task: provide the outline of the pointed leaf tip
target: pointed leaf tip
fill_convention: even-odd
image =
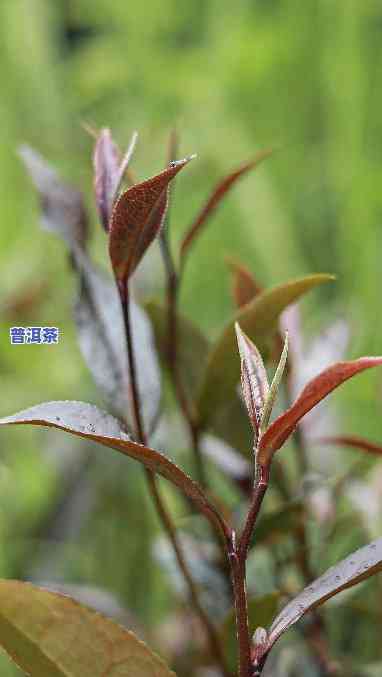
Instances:
[[[288,333],[286,331],[283,350],[269,391],[267,399],[265,403],[260,427],[261,434],[263,434],[268,427],[269,421],[282,379],[287,361],[288,351]]]
[[[211,193],[206,203],[188,229],[183,238],[180,249],[180,256],[183,263],[185,258],[189,251],[191,246],[208,220],[216,210],[222,200],[229,191],[241,177],[251,170],[256,168],[263,160],[271,155],[272,150],[266,149],[258,153],[253,160],[243,164],[219,181]]]
[[[310,584],[294,599],[286,605],[274,620],[270,629],[266,650],[268,651],[282,634],[298,621],[304,614],[321,605],[326,601],[343,590],[351,587],[368,578],[382,570],[382,537],[356,551],[329,569],[319,578]]]
[[[338,362],[326,369],[308,383],[290,408],[277,418],[270,426],[261,439],[259,450],[259,459],[268,463],[272,456],[285,442],[293,432],[301,419],[324,398],[340,385],[357,374],[367,369],[382,365],[382,357],[364,357],[352,361],[344,362]]]
[[[265,402],[268,396],[269,388],[268,379],[261,355],[257,348],[241,329],[239,323],[235,321],[235,328],[240,356],[241,362],[241,377],[242,389],[245,402],[255,435],[255,443],[257,441]]]
[[[254,299],[239,310],[228,324],[220,336],[212,345],[207,358],[207,364],[198,394],[197,408],[201,425],[206,427],[216,414],[218,410],[223,408],[235,392],[240,367],[238,354],[234,348],[235,338],[234,324],[236,319],[244,331],[253,336],[257,347],[262,353],[267,352],[277,330],[277,323],[280,315],[287,306],[298,301],[300,297],[318,285],[331,281],[332,276],[325,274],[314,274],[285,283],[259,293]]]
[[[109,250],[111,260],[116,278],[120,281],[126,281],[134,271],[148,248],[160,231],[166,214],[168,201],[168,187],[171,180],[191,161],[192,155],[181,160],[173,162],[159,174],[143,182],[134,185],[124,192],[116,202],[111,216]]]
[[[125,155],[121,158],[121,153],[117,145],[113,140],[111,132],[109,128],[103,128],[98,134],[94,150],[93,160],[94,168],[94,187],[96,203],[103,227],[107,232],[109,229],[109,224],[114,202],[124,176],[129,164],[135,148],[138,136],[137,132],[133,132],[132,137]]]

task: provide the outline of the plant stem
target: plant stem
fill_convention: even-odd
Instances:
[[[321,673],[323,677],[335,674],[339,666],[331,659],[328,642],[326,638],[326,630],[324,621],[322,616],[318,610],[312,611],[312,623],[306,630],[305,634],[319,667]],[[297,525],[294,531],[294,536],[300,550],[298,554],[296,562],[305,584],[308,584],[315,579],[315,574],[312,570],[308,555],[306,526],[305,521]],[[303,434],[297,426],[295,433],[295,441],[296,457],[300,473],[303,477],[308,470],[308,456]],[[289,361],[287,385],[287,389],[288,407],[293,400],[291,390],[291,374],[294,366],[289,355]]]
[[[167,344],[168,350],[167,357],[168,363],[172,376],[174,387],[177,399],[185,420],[188,426],[195,461],[196,473],[199,482],[203,487],[207,486],[206,475],[202,456],[199,445],[199,429],[196,422],[197,417],[192,405],[189,401],[184,388],[178,364],[178,345],[179,339],[178,332],[177,309],[180,276],[177,274],[165,231],[162,231],[161,244],[161,251],[166,271],[167,285],[167,307],[168,311],[167,320]]]
[[[256,475],[253,493],[250,506],[240,540],[239,547],[240,558],[245,561],[247,557],[256,521],[268,486],[269,480],[270,470],[268,465],[264,466],[259,465],[256,469]]]
[[[234,596],[236,625],[236,629],[238,648],[238,673],[239,677],[251,677],[251,647],[249,631],[247,598],[246,585],[246,561],[240,555],[234,531],[232,537],[228,550]]]
[[[174,551],[178,565],[186,582],[191,600],[208,637],[212,654],[220,667],[224,677],[231,677],[230,673],[225,664],[225,659],[218,635],[212,623],[200,603],[197,588],[190,572],[179,542],[173,522],[162,500],[157,486],[155,474],[146,468],[145,472],[148,486],[158,515]],[[127,285],[118,285],[122,308],[126,337],[129,367],[131,393],[136,434],[140,443],[147,444],[141,413],[139,393],[138,388],[136,366],[132,336],[132,330],[130,318],[130,303]]]
[[[246,585],[246,562],[252,536],[259,511],[268,486],[269,478],[269,466],[258,466],[251,502],[242,533],[237,545],[234,532],[228,550],[235,603],[236,627],[239,654],[238,659],[238,671],[239,677],[252,677],[251,642],[249,630]]]

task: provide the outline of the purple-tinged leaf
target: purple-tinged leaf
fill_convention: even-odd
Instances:
[[[345,362],[338,362],[322,372],[308,383],[291,407],[274,421],[261,439],[259,449],[259,460],[268,463],[272,456],[284,443],[293,432],[299,421],[314,407],[332,391],[348,379],[365,370],[382,364],[382,357],[364,357],[353,361]]]
[[[306,613],[316,608],[343,590],[349,588],[370,577],[382,570],[382,537],[356,551],[334,566],[329,569],[319,578],[306,587],[299,595],[288,604],[274,620],[269,631],[267,647],[267,652],[280,636],[293,625]]]
[[[194,156],[173,163],[166,169],[159,174],[141,183],[132,186],[120,196],[114,206],[111,218],[110,227],[109,253],[116,279],[121,282],[126,282],[137,266],[148,248],[160,231],[166,214],[169,183],[176,175]]]
[[[227,261],[232,273],[232,294],[236,307],[240,308],[251,302],[257,295],[263,291],[263,289],[256,281],[249,269],[240,262],[230,258]]]
[[[211,217],[222,200],[238,180],[252,169],[256,168],[263,160],[271,155],[272,151],[268,149],[260,152],[255,156],[254,160],[242,165],[219,182],[215,187],[205,205],[187,231],[182,241],[180,249],[180,257],[184,260],[196,238],[198,236],[208,220]]]
[[[60,236],[70,248],[77,245],[84,250],[88,236],[88,227],[87,216],[82,195],[77,189],[62,180],[57,173],[38,152],[26,145],[19,147],[19,154],[39,194],[42,212],[42,228]]]
[[[94,169],[94,187],[96,203],[103,227],[108,232],[109,223],[115,191],[115,187],[119,171],[120,161],[120,153],[118,148],[112,138],[109,128],[103,128],[99,134],[95,146],[93,159]]]
[[[138,461],[151,471],[162,476],[174,485],[193,502],[214,526],[219,528],[223,535],[229,535],[230,530],[214,506],[209,500],[199,485],[195,482],[174,463],[161,453],[146,446],[136,443],[125,433],[118,420],[95,406],[86,403],[73,401],[53,401],[34,406],[10,416],[0,419],[0,425],[13,425],[28,424],[56,428],[116,450]]]
[[[295,302],[308,291],[321,284],[333,280],[332,276],[324,274],[316,274],[294,280],[274,287],[259,294],[248,304],[240,309],[235,315],[212,346],[207,357],[207,364],[198,397],[198,403],[197,407],[201,425],[207,425],[211,418],[216,415],[216,410],[227,404],[230,399],[235,396],[235,388],[239,380],[240,368],[240,362],[235,345],[235,321],[239,322],[241,328],[251,339],[256,345],[261,354],[266,354],[277,330],[278,319],[285,308],[290,304]]]
[[[241,331],[238,321],[235,327],[241,362],[241,382],[244,399],[253,429],[256,445],[258,437],[264,406],[268,396],[269,390],[269,384],[265,368],[259,351],[249,338]]]
[[[130,429],[134,428],[133,404],[131,400],[131,392],[124,325],[120,300],[115,283],[100,270],[95,267],[81,252],[74,251],[76,266],[79,273],[80,287],[74,310],[80,348],[86,363],[97,385],[106,398],[112,413],[126,420]],[[130,302],[132,324],[134,328],[133,339],[137,371],[137,382],[144,425],[146,431],[152,431],[159,414],[161,394],[161,375],[155,348],[154,337],[150,321],[145,312],[131,297]]]
[[[356,435],[341,435],[339,436],[335,436],[315,438],[311,441],[318,444],[329,445],[344,446],[360,450],[378,456],[382,456],[382,444],[378,444]]]
[[[128,150],[121,161],[119,148],[113,140],[110,130],[105,128],[100,131],[96,142],[93,159],[95,176],[94,177],[94,186],[96,203],[103,227],[107,232],[109,228],[109,223],[115,199],[120,185],[125,172],[131,159],[135,146],[137,138],[137,133],[133,134]]]
[[[10,657],[24,672],[32,677],[176,677],[164,661],[132,633],[108,618],[82,605],[65,595],[43,589],[25,582],[10,580],[0,580],[0,645]]]

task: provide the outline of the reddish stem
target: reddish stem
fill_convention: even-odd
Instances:
[[[171,543],[180,569],[188,587],[190,598],[208,637],[212,653],[221,669],[224,677],[231,677],[230,673],[225,664],[225,660],[220,641],[214,626],[205,612],[199,600],[198,592],[179,543],[174,525],[160,495],[156,482],[155,474],[146,468],[147,483],[159,517]],[[118,284],[121,302],[126,335],[127,348],[129,365],[130,381],[135,426],[138,440],[143,444],[147,443],[142,419],[138,387],[136,367],[131,328],[129,295],[127,284]]]

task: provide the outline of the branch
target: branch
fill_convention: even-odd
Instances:
[[[229,671],[225,664],[225,659],[218,635],[212,623],[200,603],[197,589],[180,546],[172,519],[163,502],[158,489],[154,472],[146,468],[146,475],[148,487],[163,527],[172,545],[178,565],[187,584],[191,600],[209,639],[211,650],[225,677],[230,677]],[[127,284],[118,285],[120,295],[125,328],[130,374],[130,381],[136,432],[141,445],[147,443],[142,420],[137,379],[136,366],[133,346],[129,307],[129,296]]]

